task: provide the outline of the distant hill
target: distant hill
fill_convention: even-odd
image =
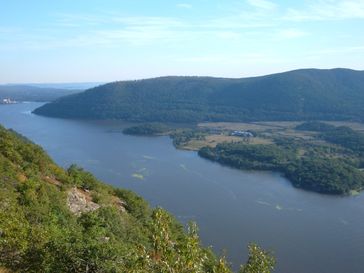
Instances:
[[[114,82],[90,89],[82,93],[65,97],[43,106],[33,111],[37,114],[56,117],[94,119],[122,119],[132,121],[159,121],[182,122],[222,121],[292,120],[364,120],[364,71],[357,71],[346,69],[321,70],[317,69],[304,69],[258,77],[237,79],[202,77],[164,77],[134,81]]]
[[[77,93],[84,91],[84,89],[71,89],[61,88],[39,87],[27,85],[0,85],[0,100],[7,98],[17,101],[52,101],[61,97]]]

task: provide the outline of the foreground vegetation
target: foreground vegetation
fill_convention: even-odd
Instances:
[[[100,182],[91,174],[74,165],[67,170],[58,167],[44,152],[40,147],[33,144],[23,137],[0,126],[0,270],[9,270],[13,272],[138,272],[155,272],[196,273],[200,272],[223,273],[231,271],[224,257],[218,258],[208,249],[201,247],[196,225],[191,223],[186,231],[171,215],[161,208],[150,208],[144,200],[130,191],[114,188]],[[275,260],[266,252],[252,243],[249,247],[249,259],[239,272],[248,273],[268,273],[272,271]],[[76,214],[72,209],[78,202],[88,209]],[[74,201],[75,193],[82,194]]]

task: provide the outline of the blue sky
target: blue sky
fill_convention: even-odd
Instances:
[[[0,83],[43,82],[104,82],[118,80],[146,78],[167,75],[201,75],[231,77],[246,77],[308,67],[322,68],[345,67],[360,70],[364,70],[364,0],[269,1],[265,0],[196,0],[192,1],[156,0],[61,0],[54,1],[36,0],[0,0]]]

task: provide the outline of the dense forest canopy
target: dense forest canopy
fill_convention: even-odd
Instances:
[[[201,247],[196,225],[191,222],[187,231],[167,212],[160,208],[151,208],[142,198],[127,190],[114,188],[100,182],[91,174],[74,165],[65,170],[56,165],[41,148],[13,131],[7,130],[0,126],[0,272],[33,272],[66,273],[64,272],[115,273],[133,272],[137,273],[154,272],[197,273],[201,272],[218,273],[227,273],[232,272],[224,257],[218,258],[209,249]],[[241,268],[240,272],[247,273],[263,272],[268,273],[273,270],[274,260],[271,255],[254,244],[250,244],[248,262]]]
[[[126,128],[122,131],[124,134],[135,135],[144,135],[149,136],[166,134],[167,132],[171,131],[171,128],[170,128],[166,125],[162,123],[149,123],[145,124],[141,124],[133,126]]]
[[[68,118],[103,119],[120,119],[132,121],[187,122],[214,121],[302,120],[364,120],[364,72],[345,69],[322,70],[314,69],[303,69],[260,77],[236,79],[201,77],[164,77],[144,80],[117,82],[111,83],[90,89],[82,93],[65,97],[36,109],[34,113],[43,115]]]
[[[342,126],[336,127],[332,125],[326,123],[320,122],[305,122],[295,128],[301,130],[313,131],[320,132],[319,136],[323,139],[327,141],[344,147],[351,150],[355,153],[359,154],[360,156],[364,156],[364,134],[356,131],[346,126]]]

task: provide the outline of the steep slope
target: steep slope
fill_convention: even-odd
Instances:
[[[0,272],[35,272],[90,272],[109,273],[122,272],[231,272],[224,259],[217,259],[210,250],[201,248],[195,225],[191,225],[187,233],[170,214],[159,208],[153,209],[148,206],[145,201],[130,191],[114,188],[101,183],[90,174],[73,165],[66,171],[57,166],[44,152],[41,148],[33,144],[23,137],[0,126]],[[243,272],[254,272],[249,269],[263,264],[268,273],[274,264],[272,258],[254,245],[250,245],[251,258]]]
[[[183,122],[216,121],[288,120],[308,120],[313,119],[336,120],[364,120],[364,111],[362,107],[364,100],[364,71],[357,71],[345,69],[320,70],[315,69],[304,69],[254,78],[232,79],[201,77],[166,77],[136,81],[116,82],[90,89],[82,93],[65,97],[36,109],[34,113],[42,115],[67,118],[104,119],[121,119],[133,121],[160,121]]]

